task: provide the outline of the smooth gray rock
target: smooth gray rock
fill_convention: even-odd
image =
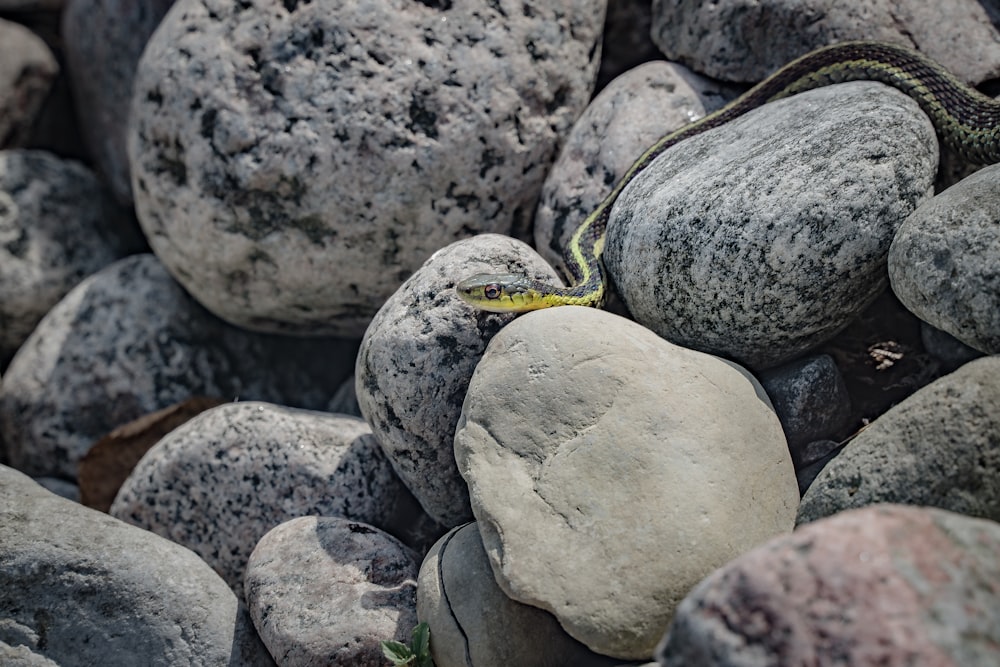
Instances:
[[[995,612],[1000,605],[1000,524],[935,509],[881,505],[836,515],[777,538],[724,566],[705,579],[681,604],[669,633],[656,653],[661,666],[721,665],[732,667],[782,667],[788,665],[929,665],[952,666],[1000,664],[1000,623]]]
[[[120,260],[79,283],[48,313],[13,359],[0,386],[0,437],[11,465],[31,475],[76,479],[77,463],[92,444],[118,426],[194,396],[265,401],[312,409],[323,408],[341,381],[349,374],[357,344],[335,339],[303,340],[256,334],[232,327],[210,315],[177,285],[153,255],[139,255]]]
[[[0,465],[0,643],[0,657],[24,658],[28,665],[49,664],[28,656],[29,652],[60,665],[103,665],[112,666],[201,664],[208,665],[274,665],[254,631],[249,616],[225,583],[194,553],[178,545],[50,493],[19,472]]]
[[[83,138],[90,154],[118,202],[130,206],[132,202],[129,166],[126,150],[126,121],[128,116],[135,70],[145,44],[174,0],[67,0],[61,19],[62,32],[66,53],[66,63],[72,86],[75,105]]]
[[[729,81],[756,82],[791,60],[821,46],[847,40],[868,39],[899,43],[915,47],[943,64],[963,80],[976,83],[1000,76],[1000,33],[995,26],[997,17],[991,3],[972,0],[908,0],[904,5],[894,0],[869,0],[863,3],[847,3],[834,0],[761,0],[751,3],[740,0],[719,0],[710,4],[698,0],[653,0],[652,39],[669,59],[680,61],[709,76]]]
[[[59,72],[59,67],[54,55],[41,38],[20,24],[0,19],[0,149],[27,145],[33,126]],[[4,0],[0,0],[0,10],[4,9]]]
[[[282,666],[305,666],[348,665],[356,667],[385,667],[387,662],[380,648],[380,641],[393,639],[408,644],[412,629],[417,625],[416,596],[418,564],[415,554],[395,539],[371,526],[337,517],[304,516],[283,523],[265,534],[251,554],[246,572],[245,587],[250,614],[264,644]]]
[[[931,123],[910,98],[878,83],[858,82],[818,89],[759,108],[721,127],[688,139],[666,151],[628,185],[612,209],[604,257],[609,272],[634,319],[672,342],[732,358],[757,371],[784,362],[830,338],[873,301],[886,285],[886,255],[897,227],[929,193],[937,163],[937,143]]]
[[[577,228],[605,197],[638,157],[662,136],[683,126],[723,105],[729,96],[719,85],[679,65],[658,61],[640,65],[612,81],[590,104],[574,125],[544,184],[534,223],[535,246],[547,261],[563,270],[563,250]]]
[[[111,515],[186,546],[207,561],[241,597],[246,562],[258,541],[272,528],[295,517],[308,515],[339,516],[384,526],[390,519],[402,487],[366,423],[359,419],[254,402],[229,403],[202,413],[164,436],[143,458],[122,486],[109,511]]]
[[[455,465],[453,439],[471,376],[490,338],[514,317],[477,310],[459,300],[453,289],[455,283],[466,277],[484,272],[528,274],[541,280],[558,281],[554,271],[523,242],[497,235],[483,235],[455,243],[435,253],[382,307],[367,330],[358,354],[355,375],[359,407],[400,477],[431,517],[450,528],[471,519],[467,488]]]
[[[605,0],[584,0],[566,6],[505,0],[488,3],[329,0],[239,3],[179,0],[151,39],[137,71],[129,146],[137,213],[156,253],[194,297],[222,318],[257,331],[360,336],[382,303],[436,250],[456,240],[482,232],[508,233],[527,226],[559,142],[590,97],[599,51]]]
[[[893,291],[906,307],[923,320],[987,355],[1000,353],[1000,165],[992,165],[973,174],[924,203],[904,221],[894,239],[889,254],[889,274]]]
[[[454,529],[440,539],[429,552],[420,568],[417,591],[417,613],[421,622],[427,622],[431,633],[431,653],[437,667],[543,667],[553,665],[571,665],[575,667],[607,667],[620,664],[619,660],[595,654],[565,633],[551,614],[538,608],[516,602],[505,595],[496,582],[476,524],[471,523]]]
[[[598,653],[631,659],[648,659],[672,617],[673,608],[704,575],[742,552],[791,527],[799,494],[782,429],[762,388],[750,374],[730,362],[673,345],[633,322],[595,309],[568,306],[529,313],[506,326],[493,338],[472,378],[455,438],[455,456],[470,491],[472,507],[498,584],[513,599],[551,611],[569,634]]]
[[[84,278],[139,247],[141,242],[138,232],[124,210],[119,208],[93,173],[81,164],[59,158],[45,151],[25,150],[0,151],[0,363],[9,360],[42,318],[69,290]]]
[[[794,462],[797,458],[794,450],[820,438],[829,437],[845,426],[851,415],[851,404],[844,379],[832,357],[822,354],[804,358],[761,373],[758,378],[771,400],[784,431]]]
[[[797,523],[802,524],[848,509],[883,502],[932,506],[974,516],[1000,520],[1000,357],[994,356],[975,360],[919,390],[875,420],[845,447],[823,470],[804,495],[798,512]]]

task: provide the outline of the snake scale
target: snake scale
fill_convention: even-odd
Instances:
[[[976,164],[990,164],[1000,161],[1000,103],[963,83],[939,64],[911,49],[883,42],[855,41],[836,44],[815,50],[787,64],[726,106],[660,138],[635,161],[610,192],[576,230],[563,254],[571,284],[567,287],[556,286],[515,274],[478,274],[456,284],[456,291],[463,300],[481,309],[496,312],[518,312],[563,305],[602,306],[605,297],[606,278],[601,259],[607,224],[613,204],[626,186],[668,148],[685,139],[722,125],[768,102],[827,85],[851,81],[876,81],[892,86],[913,98],[930,119],[942,141],[966,161]]]

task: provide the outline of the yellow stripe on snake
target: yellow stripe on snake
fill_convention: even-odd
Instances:
[[[463,300],[481,309],[496,312],[518,312],[563,305],[602,306],[606,291],[606,278],[601,259],[607,222],[614,202],[629,182],[668,148],[687,138],[724,124],[765,103],[831,84],[853,81],[877,81],[891,86],[912,97],[929,117],[942,141],[964,159],[974,164],[990,164],[1000,161],[1000,103],[961,82],[939,64],[912,50],[887,43],[858,41],[841,43],[816,50],[789,63],[726,106],[676,131],[663,136],[636,160],[607,196],[576,230],[564,252],[564,259],[572,284],[567,287],[556,286],[515,274],[480,274],[458,282],[455,290]]]

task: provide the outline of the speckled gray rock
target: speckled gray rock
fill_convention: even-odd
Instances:
[[[638,66],[613,81],[591,103],[575,124],[546,180],[536,214],[534,231],[535,245],[544,258],[557,267],[562,267],[562,251],[579,224],[606,196],[637,158],[663,135],[687,124],[724,104],[728,97],[719,85],[679,65],[658,61]]]
[[[498,583],[511,598],[552,612],[566,631],[594,651],[623,658],[648,659],[670,620],[674,606],[708,572],[753,546],[791,527],[799,494],[781,427],[762,388],[747,372],[730,362],[672,345],[627,319],[590,308],[563,307],[529,313],[508,325],[494,337],[473,375],[455,438],[455,453],[460,471],[468,483],[473,510]]]
[[[968,345],[988,354],[1000,354],[1000,165],[992,165],[973,174],[923,204],[904,221],[892,243],[889,255],[889,274],[894,293],[909,310],[932,325],[949,333]]]
[[[755,370],[785,362],[833,336],[877,297],[886,285],[886,255],[897,227],[929,192],[937,163],[937,142],[930,122],[910,98],[878,83],[856,82],[812,91],[762,107],[723,126],[687,140],[666,151],[628,185],[614,206],[609,223],[604,260],[622,298],[637,321],[676,343],[735,359]]]
[[[225,583],[192,552],[157,536],[50,493],[19,472],[0,465],[0,641],[13,648],[0,650],[6,666],[6,653],[35,654],[61,665],[274,665],[251,625],[249,616]],[[28,664],[45,664],[28,657]]]
[[[711,4],[695,0],[653,0],[652,39],[669,59],[681,61],[706,75],[730,81],[756,81],[798,56],[824,45],[853,39],[875,39],[914,46],[955,72],[961,79],[977,83],[1000,75],[1000,35],[991,16],[990,2],[982,3],[971,0],[870,0],[862,3],[840,2],[836,0],[762,0],[750,3],[742,0],[720,0]]]
[[[527,224],[559,141],[588,100],[594,79],[604,0],[581,0],[565,6],[507,0],[482,5],[395,0],[227,3],[179,0],[147,45],[136,78],[129,151],[137,213],[156,253],[200,302],[225,319],[253,329],[311,334],[360,335],[384,300],[437,249],[460,238],[487,231],[506,233]]]
[[[78,460],[94,442],[121,424],[197,395],[267,401],[314,409],[323,407],[342,380],[349,374],[357,344],[333,339],[303,340],[249,333],[226,324],[210,315],[179,287],[153,255],[138,255],[118,261],[81,282],[49,312],[15,356],[0,385],[0,440],[12,465],[31,475],[75,479]]]
[[[709,576],[680,604],[674,623],[657,654],[661,666],[724,665],[728,667],[782,667],[790,665],[920,665],[946,667],[1000,664],[1000,625],[995,611],[1000,607],[1000,524],[933,509],[884,505],[840,514],[779,537],[732,562]]]
[[[795,449],[817,439],[831,436],[844,427],[851,414],[851,403],[843,377],[832,357],[824,354],[811,356],[788,363],[760,374],[758,378],[771,400],[783,428],[790,449]]]
[[[797,520],[800,525],[847,509],[883,502],[931,506],[1000,521],[1000,356],[974,360],[916,392],[881,416],[849,443],[823,470],[802,498]]]
[[[306,515],[339,516],[383,526],[390,518],[401,486],[367,425],[358,418],[285,408],[264,403],[229,403],[202,413],[163,437],[143,458],[121,488],[108,513],[181,544],[203,557],[240,596],[247,559],[260,538],[279,523]]]
[[[130,205],[132,201],[129,167],[126,149],[126,130],[133,82],[136,67],[145,44],[174,0],[67,0],[62,16],[62,34],[66,51],[66,63],[72,85],[76,110],[79,117],[81,131],[90,154],[118,201]]]
[[[467,488],[454,462],[453,439],[469,380],[490,338],[513,316],[481,312],[459,300],[452,287],[460,279],[483,272],[527,274],[543,280],[559,280],[551,268],[523,242],[497,235],[484,235],[455,243],[435,253],[382,307],[364,336],[357,359],[355,378],[357,395],[361,410],[398,474],[431,517],[451,528],[471,518]]]
[[[437,667],[540,667],[552,665],[571,665],[575,667],[601,667],[621,664],[619,660],[595,654],[566,634],[552,615],[538,608],[513,601],[498,587],[476,525],[472,523],[454,529],[436,543],[421,564],[417,592],[417,613],[421,622],[427,622],[432,636],[431,653]]]
[[[0,19],[0,148],[23,146],[29,141],[32,127],[59,71],[59,67],[55,57],[42,39],[20,24]],[[4,7],[0,1],[0,11]]]
[[[251,555],[247,568],[245,586],[250,613],[264,643],[281,666],[306,666],[349,665],[359,667],[384,667],[387,663],[378,642],[390,639],[408,643],[412,629],[417,625],[416,602],[416,578],[419,566],[415,554],[392,537],[371,526],[341,518],[308,516],[283,523],[264,535]]]
[[[50,308],[81,280],[138,247],[140,242],[138,233],[124,211],[117,207],[108,193],[90,170],[78,163],[61,159],[44,151],[9,150],[0,152],[0,364],[10,358]]]

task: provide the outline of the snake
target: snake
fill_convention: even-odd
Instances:
[[[628,184],[669,148],[686,139],[722,125],[769,102],[828,85],[853,81],[874,81],[889,85],[913,98],[931,121],[941,141],[969,164],[992,164],[1000,161],[1000,102],[967,85],[937,62],[910,48],[879,41],[849,41],[822,47],[793,60],[723,107],[660,138],[636,159],[607,195],[576,229],[563,252],[568,286],[556,285],[533,279],[525,275],[506,273],[481,273],[459,281],[454,287],[460,299],[479,309],[494,312],[522,312],[562,305],[602,307],[609,287],[602,260],[607,224],[615,201]]]

